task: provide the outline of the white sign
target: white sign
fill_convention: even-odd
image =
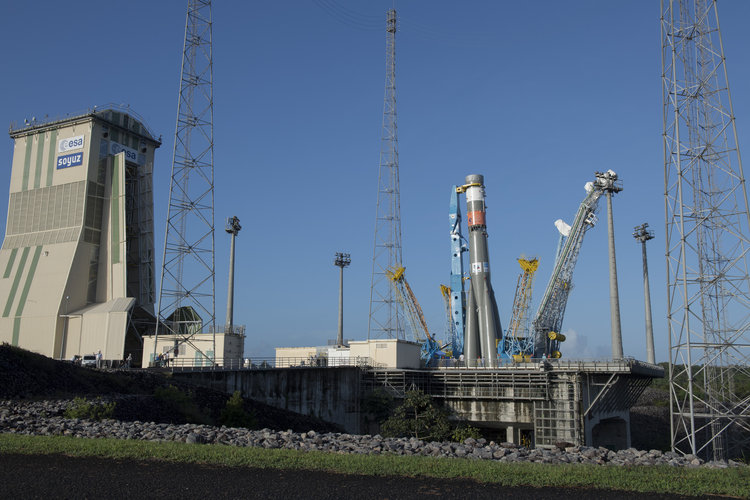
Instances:
[[[62,153],[78,149],[82,149],[84,146],[84,136],[82,135],[71,137],[72,138],[61,139],[58,144],[58,152]]]
[[[488,273],[489,271],[489,263],[487,262],[475,262],[471,264],[471,273],[474,274],[483,273],[481,272]]]
[[[134,149],[127,147],[115,142],[110,142],[110,154],[113,155],[119,154],[121,152],[125,152],[126,161],[134,163],[139,163],[138,158],[138,152]]]

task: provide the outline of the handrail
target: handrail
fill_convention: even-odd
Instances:
[[[184,356],[178,356],[150,364],[149,368],[160,368],[175,371],[205,371],[248,370],[290,368],[331,368],[352,366],[353,367],[386,367],[381,363],[375,363],[370,357],[348,357],[336,358],[314,357],[258,357],[240,359],[236,358],[215,358],[213,365],[205,358],[196,359]]]
[[[161,138],[157,139],[157,136],[148,125],[145,119],[126,104],[107,103],[100,106],[96,105],[90,108],[80,111],[68,113],[51,118],[47,116],[42,120],[37,120],[33,117],[31,121],[26,120],[22,127],[15,122],[11,122],[9,128],[10,134],[32,128],[44,126],[67,120],[93,115],[97,112],[111,109],[118,112],[126,113],[139,121],[152,138],[161,142]]]

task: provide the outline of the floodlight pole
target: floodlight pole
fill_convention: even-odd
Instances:
[[[340,268],[339,279],[339,292],[338,325],[337,346],[341,347],[344,345],[343,334],[343,272],[344,268],[350,265],[351,261],[350,254],[346,253],[336,253],[335,256],[334,264]]]
[[[619,302],[619,295],[616,262],[613,218],[612,199],[612,194],[622,191],[622,186],[616,173],[609,169],[607,172],[595,172],[597,181],[604,191],[607,201],[608,231],[609,271],[610,295],[612,357],[615,361],[623,359],[623,349]]]
[[[235,216],[227,220],[227,224],[225,229],[227,233],[231,234],[230,254],[227,303],[227,310],[225,328],[225,333],[233,333],[233,302],[234,280],[235,245],[235,238],[241,229],[240,220]]]
[[[634,228],[633,237],[642,244],[643,275],[644,285],[645,319],[647,347],[647,361],[652,364],[655,364],[654,340],[653,335],[651,305],[646,246],[646,241],[654,238],[654,232],[648,229],[648,223],[644,223]]]

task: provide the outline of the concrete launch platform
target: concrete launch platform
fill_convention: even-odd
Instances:
[[[363,402],[376,390],[383,390],[398,400],[409,390],[418,389],[430,395],[460,419],[482,429],[497,440],[539,447],[551,447],[565,444],[599,446],[621,449],[630,447],[630,409],[651,381],[664,376],[662,367],[631,359],[617,361],[591,362],[567,360],[543,360],[491,368],[444,367],[432,369],[390,369],[359,367],[301,367],[231,370],[175,371],[173,376],[229,393],[240,390],[243,395],[270,405],[313,416],[341,425],[349,433],[378,433],[378,425],[364,408]]]

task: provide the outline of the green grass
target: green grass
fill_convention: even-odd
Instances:
[[[164,461],[238,467],[272,468],[291,470],[317,470],[345,474],[382,475],[441,478],[445,479],[462,478],[511,486],[564,487],[580,487],[610,489],[638,492],[672,493],[697,496],[709,494],[750,497],[750,468],[714,469],[689,469],[664,466],[654,467],[630,467],[575,465],[551,465],[528,463],[502,463],[487,461],[409,456],[381,455],[348,455],[319,452],[303,452],[292,450],[273,450],[212,445],[106,439],[96,439],[0,434],[0,453],[45,454],[64,454],[69,456]]]

